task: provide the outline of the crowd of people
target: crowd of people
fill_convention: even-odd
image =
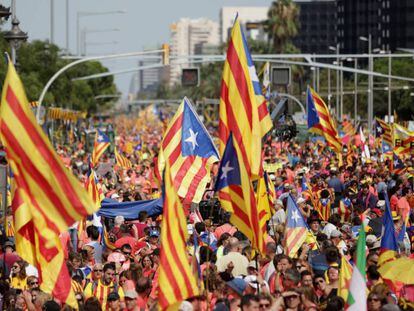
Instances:
[[[412,164],[410,157],[404,160],[407,170],[396,175],[391,169],[390,161],[372,146],[370,159],[361,160],[359,146],[352,147],[353,157],[345,147],[342,155],[349,158],[344,165],[331,150],[319,142],[278,142],[270,136],[265,145],[264,160],[272,169],[268,173],[274,184],[276,196],[271,217],[267,225],[268,231],[265,254],[256,254],[247,238],[230,221],[230,214],[220,213],[220,217],[201,217],[193,205],[189,211],[188,224],[188,256],[200,278],[201,295],[187,299],[178,307],[182,310],[345,310],[347,302],[338,290],[342,257],[354,264],[358,231],[362,226],[366,232],[366,276],[368,292],[367,307],[369,311],[390,310],[414,310],[414,285],[386,279],[378,272],[382,227],[382,219],[386,206],[385,192],[388,196],[399,245],[399,256],[411,258],[414,251],[414,235],[411,224],[414,220],[414,202]],[[162,216],[150,216],[143,210],[132,220],[119,215],[112,219],[94,219],[86,222],[84,228],[76,224],[60,236],[72,280],[72,285],[81,310],[156,310],[158,301],[158,276],[160,261],[160,235]],[[161,190],[154,172],[154,164],[163,132],[163,123],[138,124],[125,117],[114,121],[116,137],[114,143],[134,165],[129,169],[114,168],[114,154],[108,151],[101,159],[102,171],[97,176],[105,197],[119,202],[149,200],[160,197]],[[0,310],[69,310],[40,289],[37,270],[16,255],[13,236],[4,230],[0,263],[3,278],[0,282]],[[309,227],[308,237],[294,258],[287,256],[285,241],[287,197],[293,197]],[[70,169],[83,183],[89,170],[88,155],[84,150],[83,143],[79,141],[70,145],[58,146],[57,151]],[[209,189],[213,189],[217,170],[214,166]],[[215,200],[215,196],[207,193],[205,200]]]

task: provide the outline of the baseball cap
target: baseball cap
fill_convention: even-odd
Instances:
[[[242,296],[246,288],[246,283],[243,279],[239,278],[235,278],[230,281],[226,282],[226,285],[233,289],[238,295]]]
[[[149,235],[150,237],[154,236],[159,237],[159,235],[160,235],[158,230],[151,230]]]
[[[301,197],[298,198],[296,203],[299,204],[301,204],[307,201],[303,198]]]
[[[136,291],[134,290],[128,290],[124,292],[124,296],[125,298],[136,299],[138,296]]]
[[[367,245],[369,249],[375,249],[380,248],[381,243],[377,238],[375,235],[367,235],[366,240],[366,245]]]
[[[342,234],[339,230],[336,229],[332,230],[332,231],[330,235],[330,238],[337,238],[342,236]]]
[[[248,268],[252,268],[257,270],[257,268],[256,261],[252,260],[253,261],[250,261],[247,267]]]

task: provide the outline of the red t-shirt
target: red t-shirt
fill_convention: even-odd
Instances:
[[[144,231],[144,230],[147,226],[147,224],[145,223],[135,223],[136,229],[137,227],[138,237],[141,238],[145,236]]]

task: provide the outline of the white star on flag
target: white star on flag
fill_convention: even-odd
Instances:
[[[99,135],[98,137],[98,141],[102,141],[104,139],[102,135]]]
[[[185,142],[188,142],[192,144],[192,148],[194,152],[195,147],[198,146],[197,139],[198,132],[194,133],[192,129],[191,128],[189,129],[190,135],[186,140],[185,138]]]
[[[223,173],[220,178],[221,179],[228,178],[227,174],[235,168],[230,166],[230,161],[227,161],[225,165],[225,166],[222,167],[222,171]]]
[[[291,219],[292,219],[296,224],[299,218],[300,220],[300,217],[297,210],[294,210],[292,213]]]
[[[382,133],[382,128],[378,126],[377,128],[377,132],[380,133]]]
[[[399,165],[399,161],[397,160],[394,161],[394,166],[398,166]]]

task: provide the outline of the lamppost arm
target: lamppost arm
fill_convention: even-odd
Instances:
[[[82,58],[74,61],[66,65],[56,72],[48,81],[43,89],[38,101],[38,107],[36,117],[38,123],[40,120],[40,109],[42,105],[43,100],[48,90],[52,84],[62,73],[71,68],[81,63],[106,59],[127,57],[160,52],[164,50],[151,50],[153,51],[134,52],[128,53],[114,54],[98,56],[94,56]]]

